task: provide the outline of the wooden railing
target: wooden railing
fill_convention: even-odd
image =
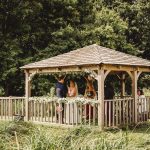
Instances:
[[[113,100],[114,99],[123,99],[128,98],[132,98],[132,96],[130,95],[126,95],[124,96],[114,96]]]
[[[15,116],[20,115],[20,116],[24,116],[25,114],[25,98],[23,97],[0,97],[0,119],[4,120],[8,119],[9,120],[13,120]]]
[[[57,101],[56,99],[52,100],[35,100],[31,98],[29,100],[28,107],[28,111],[29,121],[36,122],[45,122],[58,124],[75,125],[88,125],[90,126],[95,125],[93,126],[98,125],[98,107],[99,103],[96,100],[92,102],[74,101],[70,100],[66,102],[67,101]],[[135,109],[134,111],[135,102],[133,98],[128,98],[108,100],[104,100],[104,126],[107,127],[125,125],[129,124],[134,123],[135,119]],[[0,119],[3,120],[14,120],[15,115],[16,116],[24,116],[25,118],[25,97],[0,97]],[[147,121],[150,117],[150,97],[145,97],[147,98],[142,98],[138,99],[137,107],[138,117],[137,115],[138,121],[138,122],[142,122]]]
[[[150,97],[145,97],[147,98],[139,98],[138,101],[138,105],[137,109],[139,110],[137,110],[138,114],[138,122],[143,122],[148,120],[149,118],[150,120]]]
[[[39,101],[37,100],[35,101],[31,98],[29,102],[29,120],[33,121],[44,122],[57,123],[61,124],[74,125],[97,125],[98,109],[98,103],[90,104],[86,104],[79,102],[72,102],[70,99],[70,102],[66,102],[60,101],[62,102],[52,101]]]
[[[123,98],[125,99],[121,99],[105,100],[104,103],[104,123],[105,127],[117,126],[122,125],[129,124],[133,122],[134,122],[134,100],[131,98]]]

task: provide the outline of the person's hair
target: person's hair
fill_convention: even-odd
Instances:
[[[74,80],[70,80],[71,83],[72,81],[75,85],[75,81]]]
[[[144,94],[143,90],[140,90],[140,95],[144,95]]]
[[[65,78],[63,77],[65,76],[58,76],[57,80],[58,78],[58,82],[59,81]]]

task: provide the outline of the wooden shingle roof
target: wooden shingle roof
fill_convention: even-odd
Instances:
[[[70,52],[55,56],[48,59],[47,59],[33,63],[28,64],[20,68],[26,69],[37,68],[58,67],[77,66],[101,64],[123,65],[138,66],[145,66],[149,67],[150,65],[150,61],[145,59],[144,59],[134,56],[117,51],[94,44],[89,46],[88,46],[71,51]]]

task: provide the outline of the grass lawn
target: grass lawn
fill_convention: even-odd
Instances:
[[[150,150],[150,123],[140,124],[135,127],[130,127],[130,129],[109,129],[102,132],[97,128],[89,128],[83,127],[73,128],[69,128],[55,127],[43,125],[37,125],[29,123],[23,122],[0,122],[0,150],[11,150],[15,149],[26,150]]]

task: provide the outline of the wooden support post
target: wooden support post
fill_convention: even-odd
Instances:
[[[138,97],[137,92],[137,82],[138,80],[137,71],[134,71],[133,74],[132,87],[132,95],[134,99],[134,116],[135,120],[134,120],[136,124],[137,122],[137,116],[138,118],[137,113],[138,113],[137,110]]]
[[[125,74],[122,74],[121,81],[121,97],[124,97],[125,95]]]
[[[27,111],[29,111],[28,107],[28,103],[31,92],[30,94],[30,82],[29,77],[29,73],[26,69],[25,74],[25,99],[26,97],[25,104],[25,119],[27,122],[29,118],[28,114],[29,116],[29,112]]]
[[[98,126],[99,124],[101,131],[103,129],[104,125],[104,70],[100,69],[98,69],[98,99],[99,103],[98,108]]]

